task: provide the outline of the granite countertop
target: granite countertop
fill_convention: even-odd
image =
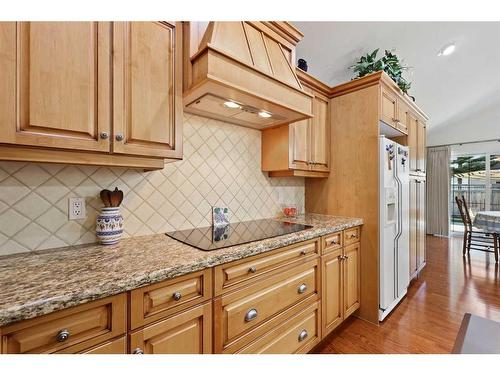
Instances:
[[[321,236],[354,226],[363,225],[361,219],[315,214],[306,214],[289,221],[313,226],[312,228],[290,234],[245,244],[211,251],[202,251],[161,234],[123,239],[118,245],[105,246],[96,244],[76,246],[0,257],[0,326],[49,313],[127,291],[150,284],[265,252],[288,245]]]

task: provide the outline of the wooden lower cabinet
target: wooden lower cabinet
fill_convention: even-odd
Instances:
[[[236,352],[239,354],[277,354],[306,353],[312,349],[321,339],[321,305],[320,301],[316,301],[294,317],[287,320],[277,327],[242,349]]]
[[[214,339],[216,352],[223,352],[236,341],[242,342],[246,334],[277,314],[311,296],[319,296],[320,284],[319,258],[315,258],[307,262],[296,265],[278,274],[256,282],[245,288],[214,299]]]
[[[228,353],[307,353],[360,306],[360,227],[355,227],[273,250],[269,252],[157,283],[113,296],[0,328],[0,350],[2,354],[33,353],[118,354],[193,354]]]
[[[212,304],[209,302],[150,325],[130,334],[130,352],[133,354],[205,354],[212,353]]]
[[[81,354],[127,354],[127,339],[125,335],[123,337],[104,343],[90,349],[85,350],[79,353]]]
[[[360,243],[356,242],[342,248],[338,248],[322,256],[322,326],[323,338],[330,333],[348,317],[358,309],[360,305]],[[356,233],[359,242],[360,228],[354,228],[356,232],[351,229],[344,231],[344,238],[351,238],[352,233]]]
[[[360,304],[360,243],[355,243],[344,248],[343,273],[344,280],[343,285],[344,293],[343,291],[344,309],[344,319],[346,318],[359,308]]]
[[[106,298],[79,306],[7,326],[0,329],[2,344],[2,354],[15,354],[26,353],[30,354],[63,352],[68,353],[76,353],[126,333],[126,293]]]
[[[410,280],[416,277],[426,264],[426,253],[425,240],[426,236],[425,219],[425,205],[426,183],[424,178],[420,176],[410,176],[410,202],[409,206],[410,212],[410,266]]]
[[[341,248],[323,257],[322,264],[322,287],[323,293],[322,297],[323,315],[323,335],[326,335],[332,331],[343,321],[344,317],[342,299],[343,301],[343,290],[342,285],[343,281],[342,264],[342,260],[341,260],[343,249]]]

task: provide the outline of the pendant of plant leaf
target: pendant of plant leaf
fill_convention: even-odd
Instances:
[[[360,78],[364,76],[381,70],[385,71],[404,93],[407,93],[411,86],[411,82],[406,81],[402,76],[403,72],[410,68],[402,65],[397,55],[388,50],[384,50],[384,56],[377,60],[377,55],[380,49],[375,49],[372,53],[368,53],[360,58],[355,64],[349,67],[351,69],[358,75],[354,78]]]

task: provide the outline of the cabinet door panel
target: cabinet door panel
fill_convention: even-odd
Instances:
[[[425,243],[426,237],[425,218],[426,182],[422,181],[417,184],[417,194],[418,216],[417,229],[417,268],[420,270],[425,265],[426,259],[426,248]]]
[[[163,22],[117,22],[114,26],[114,139],[113,152],[119,153],[158,157],[180,158],[182,133],[180,128],[182,111],[181,94],[182,73],[181,68],[181,27]]]
[[[110,62],[111,50],[110,45],[111,27],[109,22],[19,22],[2,24],[2,36],[8,38],[9,43],[0,45],[2,59],[10,59],[2,61],[2,65],[10,63],[10,69],[7,69],[5,78],[12,82],[10,75],[16,70],[15,83],[4,95],[17,96],[17,101],[2,101],[2,106],[9,105],[1,110],[13,111],[14,115],[8,123],[2,123],[2,132],[0,142],[22,145],[109,152],[109,138],[99,136],[101,132],[110,133]]]
[[[344,281],[344,319],[346,318],[359,308],[360,300],[360,246],[359,242],[344,248],[344,254],[346,258],[343,263]]]
[[[418,122],[418,136],[417,134],[418,141],[417,164],[417,170],[420,172],[425,172],[426,168],[426,127],[424,122],[420,120]]]
[[[417,160],[419,151],[418,148],[418,121],[415,115],[411,111],[408,115],[408,138],[409,156],[409,160],[410,172],[415,172],[417,169]]]
[[[381,92],[381,111],[380,115],[382,121],[393,127],[397,127],[395,121],[398,115],[397,110],[397,101],[395,95],[386,88],[382,87]]]
[[[343,279],[341,263],[342,248],[341,248],[323,257],[323,261],[322,278],[323,282],[322,287],[323,292],[322,296],[323,310],[323,338],[328,334],[342,322],[343,318],[342,293],[342,285]]]
[[[303,120],[289,125],[290,151],[289,169],[310,170],[310,161],[311,159],[309,143],[310,144],[311,120]]]
[[[398,111],[397,124],[397,128],[402,132],[406,134],[408,133],[408,126],[409,108],[407,104],[403,101],[402,100],[398,100]]]
[[[130,337],[130,349],[132,353],[138,349],[142,350],[145,354],[196,354],[211,353],[212,349],[211,339],[212,323],[211,313],[212,309],[211,303],[208,303],[191,309],[167,319],[160,321],[131,334]]]
[[[330,132],[329,129],[329,114],[328,99],[317,96],[313,100],[313,109],[314,117],[311,121],[311,150],[313,165],[313,170],[325,171],[329,171],[329,148],[330,144],[329,137]]]
[[[417,203],[417,185],[416,180],[410,178],[409,191],[410,198],[409,205],[409,210],[410,217],[409,221],[410,253],[410,271],[410,280],[416,275],[417,269],[417,214],[418,210]]]

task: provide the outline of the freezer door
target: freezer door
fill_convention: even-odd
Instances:
[[[406,293],[409,282],[409,248],[410,244],[409,239],[409,166],[408,147],[397,145],[396,160],[396,176],[398,187],[399,215],[399,230],[397,236],[397,250],[396,254],[397,274],[397,298]]]
[[[379,209],[380,231],[379,249],[380,261],[379,288],[380,293],[379,300],[380,309],[387,309],[397,297],[396,273],[395,260],[395,239],[399,220],[398,209],[398,190],[395,178],[395,155],[396,151],[394,142],[393,142],[381,136],[379,143],[380,147],[379,152],[379,169],[380,173],[379,180],[380,204]]]

